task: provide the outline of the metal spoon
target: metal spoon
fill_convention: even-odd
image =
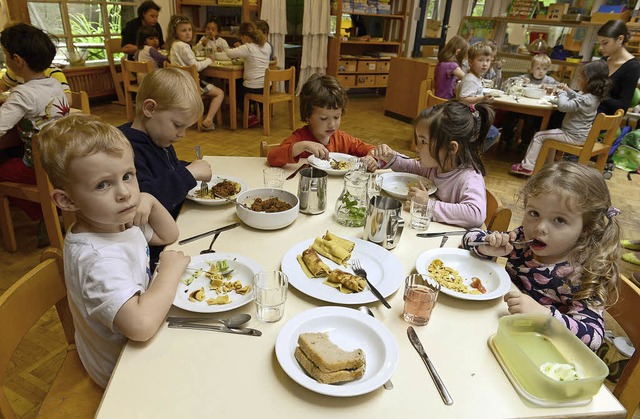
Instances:
[[[243,313],[238,313],[240,314],[235,314],[226,319],[215,319],[204,317],[199,318],[185,317],[167,317],[166,321],[171,323],[198,322],[216,322],[221,323],[228,328],[236,328],[246,323],[251,319],[251,315]]]
[[[361,306],[357,308],[359,309],[358,310],[375,318],[375,317],[372,311],[366,306]],[[390,390],[394,388],[394,386],[390,379],[382,385],[386,388],[384,389]]]
[[[208,248],[208,249],[203,250],[199,253],[202,254],[215,253],[215,250],[212,250],[212,247],[214,243],[217,239],[220,234],[221,233],[216,233],[213,237]]]

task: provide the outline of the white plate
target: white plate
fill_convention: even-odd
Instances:
[[[353,309],[341,307],[319,307],[302,312],[291,319],[281,328],[276,341],[275,349],[277,358],[282,368],[289,377],[304,387],[317,393],[339,397],[347,397],[365,394],[380,388],[393,374],[397,368],[399,357],[398,347],[394,337],[382,323],[372,317]],[[336,385],[322,384],[307,375],[294,356],[299,334],[309,332],[327,332],[331,341],[344,350],[350,351],[359,348],[364,351],[366,359],[366,369],[363,377],[354,381]]]
[[[322,160],[312,155],[307,158],[308,163],[312,166],[325,171],[330,175],[344,175],[349,169],[342,170],[332,169],[328,160]],[[337,161],[347,161],[354,156],[342,153],[330,152],[328,157]]]
[[[486,289],[486,294],[468,294],[457,292],[443,286],[441,288],[442,293],[458,298],[468,300],[489,300],[501,297],[509,291],[511,284],[510,278],[504,268],[493,261],[481,259],[471,254],[469,250],[453,248],[439,248],[426,251],[419,255],[416,261],[416,268],[417,272],[424,275],[428,275],[428,266],[435,259],[440,259],[447,266],[457,270],[462,278],[464,283],[469,286],[471,282],[471,277],[478,277]]]
[[[420,181],[428,188],[428,192],[430,195],[436,192],[437,188],[431,180],[415,174],[399,172],[388,172],[381,175],[383,179],[382,190],[397,199],[404,200],[408,199],[409,183],[416,183]]]
[[[483,94],[488,95],[490,95],[494,97],[499,97],[504,95],[505,94],[504,91],[496,89],[485,89],[487,88],[483,89]]]
[[[322,283],[327,278],[307,278],[296,258],[315,241],[315,237],[298,243],[288,250],[281,261],[281,270],[287,274],[290,284],[300,291],[310,296],[323,301],[341,304],[363,304],[379,301],[368,288],[358,293],[344,294],[337,289]],[[374,285],[385,298],[397,290],[404,281],[404,270],[398,258],[390,252],[379,245],[359,239],[348,237],[344,237],[356,244],[352,254],[351,259],[357,258],[367,273],[369,281]],[[332,269],[338,268],[346,272],[353,273],[352,268],[339,265],[324,257],[319,257]]]
[[[203,273],[209,269],[209,262],[214,262],[220,260],[228,260],[229,267],[234,270],[229,280],[232,281],[240,280],[243,285],[253,285],[253,276],[258,272],[262,270],[261,266],[253,260],[239,254],[227,253],[215,253],[193,256],[188,267],[196,269],[202,268],[203,272],[188,286],[180,282],[172,305],[188,311],[202,313],[214,313],[228,311],[237,308],[246,304],[253,300],[254,296],[253,290],[245,295],[236,294],[234,290],[228,293],[232,301],[228,304],[220,305],[207,305],[206,299],[211,298],[215,298],[217,295],[215,291],[209,289],[210,279]],[[191,302],[188,294],[204,286],[206,296],[205,301],[197,302]],[[182,275],[181,279],[191,276],[195,271],[189,270]]]
[[[206,199],[200,198],[195,196],[196,191],[200,189],[200,182],[198,182],[197,186],[190,190],[187,195],[186,198],[196,202],[203,205],[212,206],[223,205],[229,203],[229,202],[223,199],[216,198],[214,199]],[[210,188],[226,179],[232,181],[236,182],[240,185],[241,189],[238,193],[242,192],[248,189],[247,185],[240,179],[232,176],[228,176],[214,175],[211,180],[207,183]],[[235,198],[236,195],[230,196],[231,199]]]

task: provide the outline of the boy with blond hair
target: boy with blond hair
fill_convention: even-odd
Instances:
[[[122,348],[128,339],[145,342],[152,337],[161,325],[174,299],[179,279],[190,261],[190,257],[175,251],[165,251],[160,256],[160,265],[152,282],[149,261],[149,244],[167,244],[175,241],[179,234],[175,221],[158,200],[139,190],[131,145],[120,131],[95,117],[86,115],[75,115],[60,119],[44,128],[38,136],[42,163],[54,187],[51,196],[56,205],[63,210],[75,212],[77,220],[66,233],[64,249],[64,270],[69,303],[75,327],[75,341],[82,363],[89,374],[98,385],[105,388]]]

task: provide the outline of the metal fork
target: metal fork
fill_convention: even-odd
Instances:
[[[208,185],[206,182],[202,181],[200,183],[200,188],[199,195],[202,197],[206,197],[208,194]],[[202,155],[200,145],[195,145],[195,150],[196,156],[198,160],[202,160]]]
[[[366,271],[362,267],[358,259],[351,259],[351,263],[353,270],[356,275],[361,277],[365,280],[373,294],[377,297],[379,301],[383,303],[384,306],[390,309],[391,307],[387,301],[382,295],[368,279]]]

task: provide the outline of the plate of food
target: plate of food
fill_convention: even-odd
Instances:
[[[292,286],[304,293],[319,300],[340,304],[364,304],[378,301],[363,279],[355,275],[349,263],[350,259],[358,259],[366,272],[369,280],[385,298],[398,290],[404,279],[404,270],[398,258],[386,249],[369,241],[353,238],[342,238],[328,231],[325,235],[301,241],[289,249],[283,257],[281,264],[282,271],[286,273]]]
[[[419,255],[416,261],[416,269],[418,273],[428,276],[441,284],[441,292],[454,297],[467,300],[489,300],[501,297],[507,293],[511,286],[511,280],[504,267],[491,260],[481,259],[471,254],[469,250],[454,248],[438,248],[426,251]]]
[[[430,195],[436,192],[437,188],[432,181],[424,177],[412,173],[394,172],[388,172],[381,175],[383,179],[382,190],[396,199],[404,200],[408,200],[408,191],[411,186],[418,186],[420,181],[424,184]]]
[[[201,204],[210,206],[223,205],[229,203],[227,200],[215,197],[213,193],[233,199],[241,192],[247,190],[247,186],[241,179],[231,176],[214,175],[211,180],[207,182],[208,188],[208,193],[204,197],[201,192],[200,183],[194,188],[189,191],[186,198]]]
[[[276,341],[275,349],[278,362],[288,376],[303,387],[320,394],[338,397],[349,397],[365,394],[380,388],[395,372],[399,359],[399,350],[395,339],[389,330],[381,322],[357,310],[343,307],[320,307],[305,311],[292,318],[281,328]]]
[[[353,158],[354,156],[342,153],[330,152],[328,160],[323,160],[312,155],[307,158],[308,163],[312,166],[325,171],[330,175],[344,175],[349,169],[349,159]]]
[[[238,254],[217,252],[215,253],[193,256],[185,272],[180,279],[173,305],[187,311],[201,313],[213,313],[229,311],[249,303],[254,298],[253,287],[253,276],[262,269],[258,263],[251,259]]]
[[[490,89],[485,88],[484,90],[483,88],[483,94],[486,95],[490,95],[493,97],[499,97],[504,95],[505,94],[504,91],[496,89]]]

